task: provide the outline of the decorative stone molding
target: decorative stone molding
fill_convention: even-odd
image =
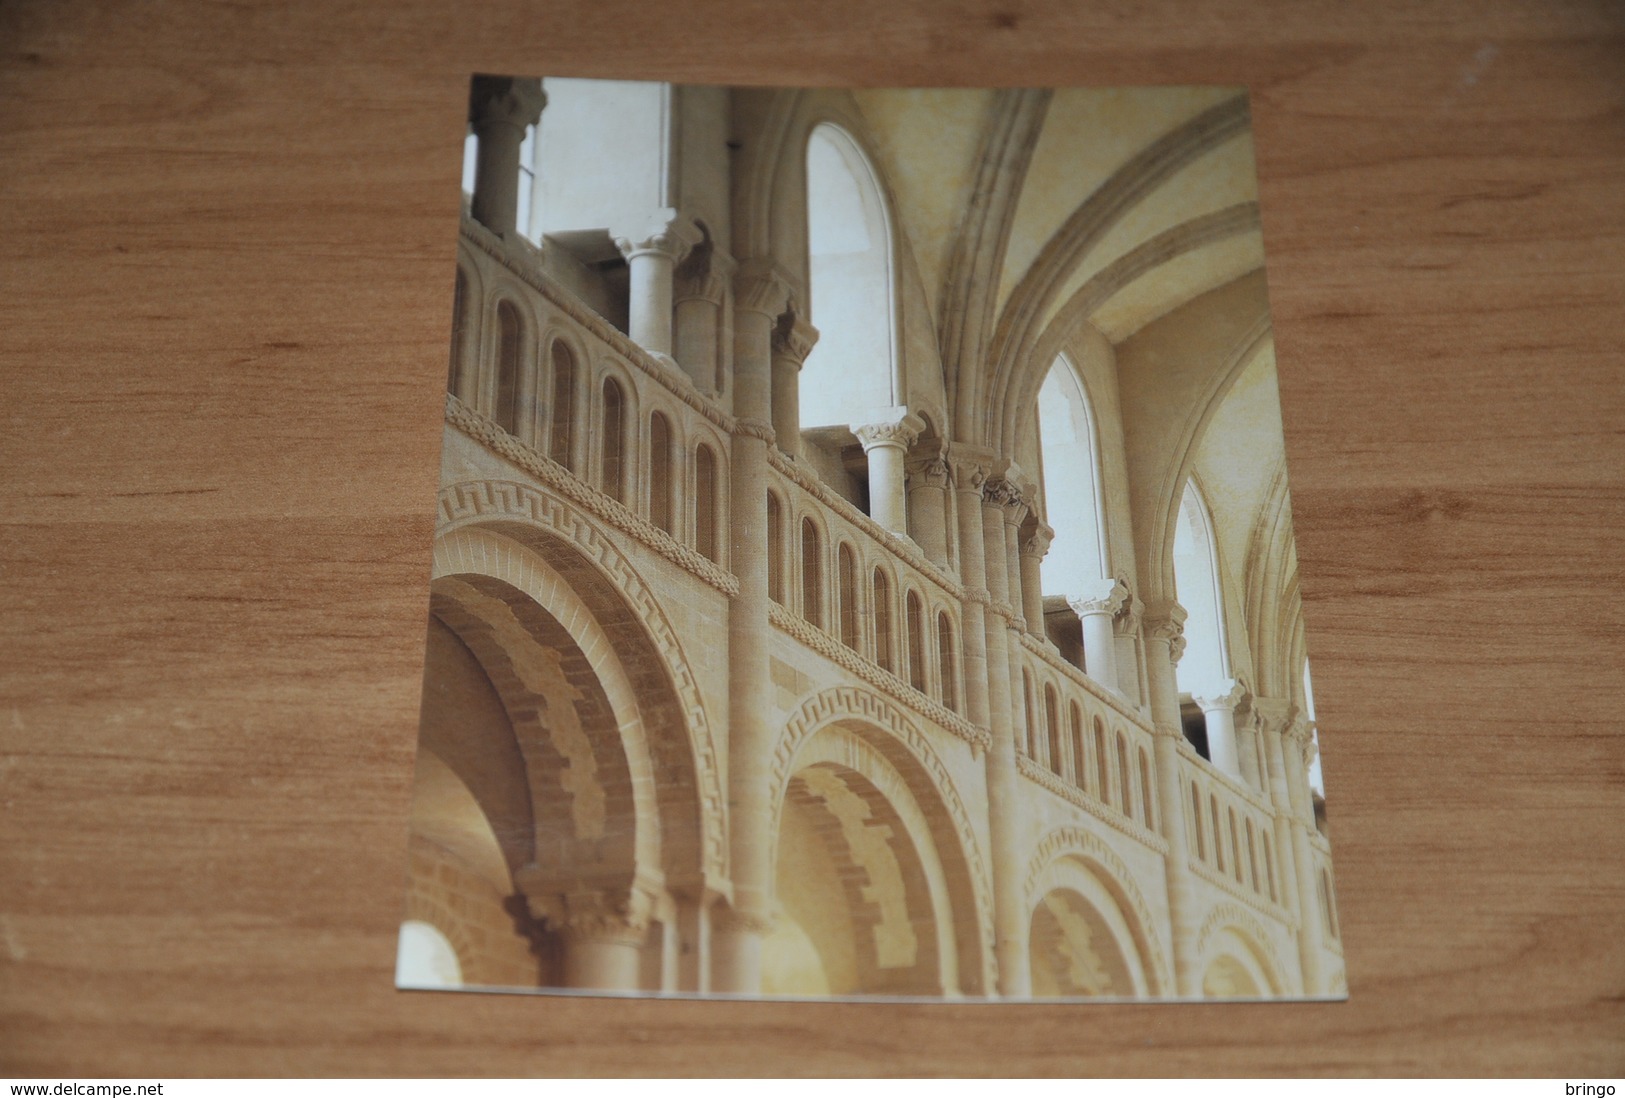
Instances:
[[[1116,617],[1122,612],[1131,596],[1127,585],[1121,579],[1097,579],[1083,582],[1080,596],[1067,599],[1067,603],[1080,618],[1090,614],[1107,614]]]
[[[468,112],[468,121],[477,128],[487,124],[500,124],[512,126],[521,131],[538,122],[547,100],[539,79],[489,76],[476,76],[471,83]]]
[[[519,520],[544,529],[569,542],[595,563],[632,607],[661,656],[682,706],[695,760],[696,778],[704,827],[703,854],[706,878],[718,882],[727,880],[726,801],[720,783],[720,766],[715,736],[688,659],[656,598],[620,550],[585,516],[563,500],[550,496],[531,486],[512,482],[484,481],[449,485],[440,492],[437,537],[468,524],[496,517]]]
[[[776,923],[773,917],[742,912],[731,906],[719,905],[711,909],[710,924],[712,932],[725,934],[742,932],[763,936],[771,934],[775,927]]]
[[[995,464],[995,456],[991,450],[952,442],[947,449],[947,459],[951,467],[954,483],[961,488],[982,492]]]
[[[1207,884],[1223,891],[1231,897],[1261,912],[1271,919],[1279,922],[1291,929],[1296,930],[1298,924],[1295,918],[1281,906],[1269,900],[1267,894],[1258,893],[1235,881],[1233,877],[1220,872],[1211,866],[1198,860],[1193,855],[1188,862],[1192,874]]]
[[[1116,809],[1092,796],[1086,791],[1068,783],[1062,778],[1027,755],[1017,754],[1017,766],[1021,774],[1063,800],[1087,812],[1096,819],[1144,846],[1166,856],[1169,850],[1166,840]]]
[[[878,728],[900,743],[915,763],[922,767],[952,824],[968,874],[980,925],[985,986],[993,986],[994,929],[991,876],[979,842],[977,826],[959,795],[956,784],[927,737],[889,700],[857,687],[844,686],[827,689],[807,698],[786,723],[773,760],[774,831],[776,835],[785,791],[794,772],[794,760],[803,743],[828,725],[850,718]]]
[[[551,885],[532,866],[515,873],[516,885],[526,899],[532,915],[567,939],[642,945],[655,907],[655,895],[649,885],[639,882],[627,887],[593,888]]]
[[[1019,640],[1025,651],[1042,662],[1051,670],[1079,689],[1095,702],[1106,707],[1127,722],[1148,733],[1154,733],[1153,727],[1139,710],[1133,707],[1121,696],[1108,690],[1032,635],[1023,635]]]
[[[1154,639],[1168,642],[1171,663],[1177,665],[1185,648],[1184,627],[1189,613],[1173,599],[1167,599],[1148,605],[1144,621],[1147,634]]]
[[[1123,605],[1114,618],[1114,631],[1118,637],[1132,637],[1137,635],[1141,627],[1145,609],[1144,603],[1132,593],[1125,580],[1120,577],[1116,582],[1120,583],[1128,593]]]
[[[1006,476],[992,476],[985,481],[982,487],[984,501],[1004,510],[1006,523],[1017,525],[1027,516],[1027,504],[1020,484]]]
[[[736,262],[725,253],[699,246],[675,269],[673,287],[674,305],[687,301],[703,301],[716,306],[722,305],[729,285],[737,268]]]
[[[446,422],[488,449],[516,465],[545,485],[583,508],[602,521],[634,537],[645,546],[730,597],[738,593],[738,579],[701,554],[686,546],[621,504],[586,484],[546,456],[522,443],[490,420],[473,411],[454,396],[448,394]],[[522,493],[527,490],[525,486],[512,482],[487,482],[506,484]]]
[[[1086,829],[1077,827],[1062,827],[1049,832],[1040,842],[1029,860],[1024,889],[1027,909],[1034,907],[1042,897],[1038,894],[1044,874],[1056,861],[1074,856],[1107,878],[1102,882],[1126,910],[1121,914],[1134,916],[1130,928],[1143,961],[1150,969],[1157,986],[1151,989],[1152,994],[1172,989],[1175,980],[1155,929],[1163,921],[1154,917],[1127,864],[1096,835]]]
[[[1197,933],[1195,954],[1201,961],[1204,969],[1211,960],[1215,939],[1220,932],[1227,929],[1237,931],[1255,953],[1255,959],[1262,963],[1275,987],[1273,995],[1288,994],[1283,975],[1286,970],[1276,948],[1275,938],[1253,911],[1231,904],[1220,904],[1211,910]]]
[[[795,639],[929,720],[941,725],[952,734],[984,751],[991,745],[991,732],[978,727],[840,642],[777,603],[768,606],[771,623]]]
[[[951,468],[948,462],[940,456],[933,455],[928,457],[911,458],[906,465],[906,472],[911,487],[921,487],[944,490],[951,486]]]
[[[771,424],[755,418],[741,418],[734,421],[733,430],[734,435],[757,439],[771,446],[776,443],[777,435]]]
[[[792,284],[788,274],[769,260],[753,259],[741,264],[734,278],[735,307],[737,311],[755,312],[775,321],[793,302]]]

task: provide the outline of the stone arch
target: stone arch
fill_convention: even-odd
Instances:
[[[882,788],[888,780],[873,778],[882,771],[865,764],[878,759],[905,785],[909,797],[921,808],[929,830],[929,843],[940,863],[947,896],[959,986],[967,994],[984,994],[996,987],[991,880],[975,827],[950,773],[924,734],[899,707],[879,695],[857,687],[835,687],[808,697],[786,723],[773,759],[772,778],[774,812],[771,833],[779,834],[784,803],[793,777],[800,771],[803,750],[826,730],[839,725],[839,738],[848,748],[847,760],[864,766],[866,777]],[[821,758],[816,745],[805,758]]]
[[[676,704],[645,715],[663,804],[674,814],[663,843],[668,887],[683,886],[686,878],[696,878],[707,887],[727,890],[726,810],[715,733],[677,634],[650,588],[611,539],[581,509],[537,487],[505,481],[473,481],[448,485],[440,494],[440,541],[471,526],[507,541],[485,557],[526,583],[536,582],[531,566],[545,557],[573,590],[580,592],[599,614],[607,644],[636,675],[641,690],[674,693]],[[436,575],[454,566],[451,560],[442,561],[437,548]]]
[[[1112,927],[1125,956],[1131,959],[1144,987],[1116,994],[1165,995],[1175,984],[1161,941],[1152,930],[1160,924],[1135,882],[1127,864],[1095,833],[1080,827],[1069,826],[1053,829],[1040,841],[1028,863],[1023,892],[1027,911],[1034,911],[1044,896],[1055,889],[1068,889],[1090,896],[1093,904],[1099,908],[1107,898],[1115,908],[1117,926]]]
[[[1197,934],[1195,955],[1198,959],[1197,969],[1205,982],[1215,968],[1228,977],[1245,971],[1257,985],[1256,994],[1260,997],[1280,997],[1286,990],[1285,969],[1274,946],[1274,939],[1260,918],[1250,911],[1234,903],[1221,903],[1210,912]],[[1233,967],[1223,966],[1224,961],[1233,962]]]

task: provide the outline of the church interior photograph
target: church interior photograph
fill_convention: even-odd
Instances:
[[[940,999],[1343,999],[1347,993],[1282,432],[1248,98],[1238,87],[797,89],[478,75],[470,84],[461,227],[446,226],[450,357],[433,567],[397,986],[650,995]]]

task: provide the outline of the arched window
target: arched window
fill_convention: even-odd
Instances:
[[[1198,860],[1207,861],[1207,853],[1204,835],[1204,816],[1202,803],[1199,791],[1194,781],[1190,786],[1191,804],[1191,823],[1197,851]]]
[[[1214,530],[1208,508],[1193,480],[1187,480],[1175,532],[1174,564],[1177,599],[1189,614],[1183,632],[1188,645],[1175,670],[1179,688],[1182,693],[1201,693],[1231,676],[1225,638],[1222,591]]]
[[[1131,778],[1131,770],[1132,764],[1126,739],[1123,733],[1120,729],[1116,737],[1116,741],[1120,797],[1120,809],[1125,816],[1133,817],[1133,784]]]
[[[909,661],[909,680],[912,687],[923,693],[927,688],[926,649],[924,634],[923,609],[920,598],[914,590],[908,590],[905,600],[905,612]]]
[[[1063,742],[1064,730],[1060,720],[1058,696],[1053,686],[1046,683],[1044,693],[1045,718],[1050,770],[1060,776],[1064,776],[1066,768]]]
[[[511,303],[503,300],[497,307],[498,343],[496,369],[496,388],[493,418],[499,427],[511,434],[517,434],[518,392],[522,330],[518,309]]]
[[[824,622],[823,608],[822,567],[820,537],[817,527],[810,518],[804,518],[801,529],[802,616],[811,624],[822,627]]]
[[[624,502],[625,431],[625,399],[620,385],[613,378],[605,378],[602,389],[601,460],[602,491],[618,502]]]
[[[1097,797],[1103,803],[1108,804],[1112,803],[1110,780],[1110,768],[1108,744],[1103,724],[1100,718],[1096,717],[1093,724],[1093,733],[1096,763],[1096,775],[1098,782]]]
[[[1340,937],[1335,905],[1335,896],[1329,870],[1322,869],[1319,876],[1319,886],[1327,930],[1334,940]]]
[[[657,412],[652,414],[650,422],[649,513],[651,523],[668,534],[673,533],[672,518],[673,513],[672,486],[673,447],[670,423],[664,414]]]
[[[569,348],[561,341],[554,341],[551,352],[552,380],[552,401],[549,435],[549,457],[564,468],[574,471],[574,430],[575,362]]]
[[[713,562],[718,561],[718,506],[717,465],[714,453],[708,446],[702,444],[696,449],[695,462],[695,549]]]
[[[1045,594],[1076,596],[1090,592],[1094,582],[1110,575],[1106,535],[1099,447],[1092,409],[1077,369],[1063,354],[1055,359],[1040,389],[1038,401],[1039,440],[1044,489],[1043,498],[1045,518],[1056,534],[1040,566]]]
[[[1233,874],[1238,883],[1243,882],[1243,871],[1240,848],[1240,838],[1234,808],[1227,808],[1229,827],[1230,843],[1232,858],[1232,868]]]
[[[1074,784],[1080,788],[1086,787],[1088,780],[1088,762],[1084,736],[1082,714],[1077,702],[1071,702],[1069,708],[1069,719],[1072,754],[1072,771]]]
[[[1210,804],[1213,842],[1217,868],[1223,873],[1226,869],[1224,833],[1221,815],[1216,796],[1210,794]]]
[[[810,319],[821,335],[802,368],[800,390],[800,421],[804,428],[860,423],[869,411],[900,404],[896,375],[895,296],[890,218],[877,172],[852,137],[835,125],[821,124],[811,131],[806,149]]]
[[[784,535],[782,509],[777,495],[769,490],[766,501],[767,527],[767,570],[768,592],[770,599],[781,604],[784,602]]]
[[[872,578],[873,611],[875,630],[875,656],[877,664],[889,671],[894,670],[890,594],[889,582],[884,572],[877,567]]]
[[[938,653],[941,669],[941,692],[943,704],[950,710],[957,713],[960,709],[958,685],[958,665],[952,624],[947,612],[939,612],[937,620],[938,644]]]
[[[1262,891],[1259,881],[1258,855],[1254,824],[1250,818],[1245,821],[1245,828],[1249,882],[1255,890]]]
[[[1153,795],[1153,781],[1151,760],[1147,751],[1141,747],[1139,754],[1139,760],[1141,779],[1142,811],[1142,819],[1147,828],[1154,831],[1156,826],[1155,799]]]
[[[1279,902],[1278,891],[1273,860],[1272,842],[1269,834],[1266,830],[1262,835],[1263,841],[1264,869],[1268,885],[1269,896],[1272,901]]]
[[[453,323],[448,374],[448,391],[462,399],[465,393],[467,363],[465,359],[464,346],[467,329],[466,309],[467,305],[467,280],[460,265],[456,271],[454,288]]]
[[[1023,683],[1024,725],[1018,738],[1019,750],[1030,757],[1036,757],[1039,738],[1037,732],[1033,685],[1030,673],[1023,669]]]
[[[839,615],[840,639],[844,645],[855,651],[859,649],[859,618],[858,595],[855,554],[849,544],[841,543],[838,553]]]

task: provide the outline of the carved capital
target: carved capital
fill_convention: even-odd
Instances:
[[[727,289],[737,265],[731,257],[703,245],[696,248],[674,272],[673,297],[674,304],[692,300],[700,300],[719,306],[723,303]]]
[[[1131,596],[1127,586],[1120,579],[1108,578],[1083,582],[1080,596],[1067,599],[1069,607],[1081,617],[1093,614],[1106,614],[1115,618]]]
[[[1285,735],[1296,714],[1295,706],[1289,700],[1256,696],[1249,699],[1249,707],[1258,717],[1261,727],[1265,732]]]
[[[703,239],[703,235],[693,221],[673,210],[667,209],[656,213],[648,224],[615,238],[615,245],[629,261],[640,256],[652,254],[665,257],[676,263]]]
[[[798,368],[805,361],[819,338],[819,331],[809,323],[787,313],[775,328],[772,337],[772,351],[776,357],[780,356],[792,360]]]
[[[976,491],[979,495],[992,471],[995,455],[989,450],[963,444],[949,444],[947,454],[954,483],[963,489]]]
[[[1114,630],[1117,636],[1133,636],[1139,631],[1144,615],[1145,605],[1128,587],[1127,582],[1120,577],[1117,582],[1122,584],[1128,593],[1123,605],[1116,614],[1114,620]]]
[[[910,488],[921,487],[943,490],[948,489],[951,478],[950,464],[940,456],[911,459],[906,466],[907,481]]]
[[[887,446],[906,450],[919,436],[924,429],[924,421],[912,413],[908,413],[897,419],[855,426],[853,430],[866,453],[876,446]]]
[[[1174,600],[1166,599],[1149,605],[1146,610],[1145,625],[1148,637],[1168,643],[1171,662],[1177,665],[1185,649],[1184,626],[1188,616],[1187,611]]]
[[[1245,687],[1236,679],[1226,679],[1213,684],[1203,690],[1202,694],[1193,694],[1193,701],[1200,706],[1204,713],[1221,709],[1233,711],[1247,695]]]
[[[757,259],[747,261],[740,266],[734,277],[735,306],[738,310],[757,313],[775,320],[790,306],[793,295],[789,278],[782,269],[770,261]]]
[[[768,916],[742,912],[732,907],[720,906],[713,910],[711,922],[713,932],[730,933],[746,932],[765,936],[771,933],[775,924],[773,919]]]
[[[1028,512],[1027,504],[1020,485],[1007,476],[1000,475],[989,478],[983,485],[983,498],[986,503],[1001,508],[1004,512],[1004,520],[1007,524],[1018,525],[1024,520]]]
[[[1019,551],[1022,556],[1034,558],[1041,561],[1048,551],[1053,541],[1055,532],[1053,528],[1044,523],[1040,522],[1032,534],[1022,540],[1019,546]]]
[[[535,880],[525,881],[526,871],[521,871],[521,886],[525,891],[532,916],[543,921],[547,927],[568,939],[641,944],[647,932],[654,906],[654,896],[648,888],[640,884],[623,887],[595,888],[587,887],[531,891],[525,886],[535,886]]]
[[[477,76],[472,80],[467,118],[477,131],[492,125],[509,125],[521,131],[538,122],[540,114],[546,104],[546,97],[539,79],[489,76]]]

